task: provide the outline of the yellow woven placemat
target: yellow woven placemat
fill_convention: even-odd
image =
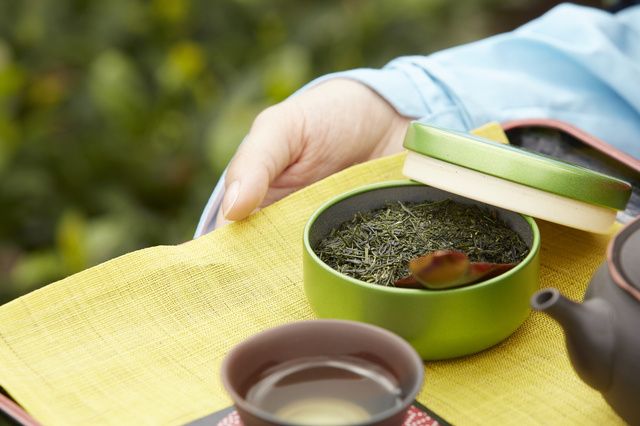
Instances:
[[[305,298],[302,283],[302,229],[312,212],[330,198],[365,184],[402,178],[403,153],[353,167],[302,190],[238,223],[233,224],[183,245],[156,247],[134,252],[69,277],[0,307],[0,383],[33,417],[47,425],[131,424],[182,425],[231,405],[218,374],[223,357],[234,345],[251,335],[278,324],[314,318]],[[578,381],[567,360],[562,331],[543,315],[534,312],[522,327],[505,342],[482,353],[460,359],[426,363],[426,380],[418,400],[455,425],[489,424],[614,424],[619,421],[598,393]],[[542,267],[541,286],[555,286],[574,299],[581,299],[590,276],[604,258],[604,250],[610,235],[600,236],[542,222]]]

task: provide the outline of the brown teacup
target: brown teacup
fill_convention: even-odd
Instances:
[[[226,357],[222,366],[222,381],[233,400],[245,426],[358,425],[398,426],[402,424],[408,409],[421,387],[425,375],[421,358],[412,346],[395,334],[379,327],[354,321],[324,319],[298,322],[275,327],[258,334],[238,344]]]

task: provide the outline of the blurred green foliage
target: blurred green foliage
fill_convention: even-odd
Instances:
[[[179,243],[190,239],[210,192],[257,113],[265,107],[282,100],[314,77],[330,72],[357,67],[380,67],[397,55],[424,54],[508,30],[548,9],[553,4],[532,0],[350,0],[338,1],[178,0],[29,0],[0,2],[0,303],[126,252],[154,245]]]

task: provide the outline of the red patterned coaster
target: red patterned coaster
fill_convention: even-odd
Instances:
[[[411,406],[407,413],[405,420],[402,426],[439,426],[440,424],[426,413],[415,406]],[[237,411],[233,411],[218,423],[217,426],[244,426]]]

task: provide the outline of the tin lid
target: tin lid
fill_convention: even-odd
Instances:
[[[409,127],[404,142],[404,147],[409,150],[403,173],[411,179],[477,200],[557,223],[594,232],[608,232],[615,221],[616,213],[625,209],[633,188],[629,183],[596,171],[518,147],[494,142],[465,133],[444,130],[414,121]]]

